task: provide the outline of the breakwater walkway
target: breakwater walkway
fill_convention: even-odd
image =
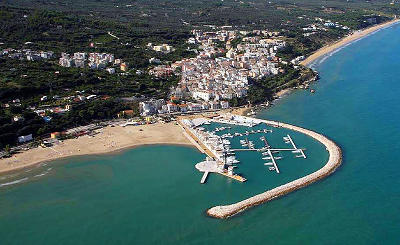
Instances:
[[[256,206],[274,199],[306,186],[319,180],[333,173],[340,165],[342,161],[342,153],[340,148],[331,140],[321,134],[301,127],[279,122],[266,120],[255,119],[262,123],[276,127],[281,127],[296,131],[307,135],[322,143],[326,148],[329,153],[329,158],[326,164],[320,169],[308,175],[285,184],[267,191],[244,200],[230,205],[218,206],[213,207],[207,210],[207,214],[212,217],[219,218],[227,218],[235,215],[251,207]]]

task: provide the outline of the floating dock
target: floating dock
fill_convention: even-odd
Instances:
[[[206,172],[204,172],[203,176],[200,182],[202,184],[204,184],[205,183],[209,173],[207,170]]]
[[[297,156],[302,157],[306,159],[306,155],[304,153],[303,149],[301,149],[297,148],[297,147],[292,139],[290,135],[288,135],[286,136],[289,141],[292,145],[294,150],[291,152],[295,153],[299,153],[302,154]]]
[[[275,159],[270,149],[267,150],[269,156],[270,156],[272,162],[276,172],[279,174],[280,172],[275,160]]]

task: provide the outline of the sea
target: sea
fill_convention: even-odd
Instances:
[[[239,163],[234,171],[249,179],[244,184],[217,174],[210,174],[205,184],[200,184],[201,174],[193,166],[206,158],[196,148],[187,146],[159,145],[138,147],[111,154],[74,157],[43,164],[37,167],[11,174],[0,176],[0,244],[184,244],[400,244],[400,216],[400,122],[400,25],[393,25],[352,43],[314,62],[311,67],[319,72],[321,79],[311,86],[317,91],[313,94],[305,90],[297,90],[274,103],[272,107],[258,113],[257,117],[290,123],[320,132],[335,141],[343,150],[343,164],[334,174],[309,186],[267,203],[250,209],[229,219],[216,219],[208,217],[204,212],[210,207],[233,203],[306,175],[322,167],[328,159],[328,153],[323,145],[309,137],[289,130],[272,128],[273,132],[264,134],[271,146],[288,147],[282,138],[289,134],[298,147],[304,148],[308,159],[296,158],[291,152],[279,153],[283,158],[277,161],[281,174],[268,170],[260,153],[245,151],[237,153]],[[258,134],[248,136],[258,148],[263,146]],[[236,126],[229,130],[233,132],[244,132],[247,128]],[[239,138],[233,138],[231,147],[240,147]],[[210,124],[206,129],[211,130],[222,125]]]

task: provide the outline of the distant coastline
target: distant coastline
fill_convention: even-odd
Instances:
[[[329,44],[316,51],[316,52],[309,56],[304,60],[300,63],[301,65],[308,66],[321,57],[334,51],[354,41],[362,38],[373,32],[378,30],[392,25],[398,23],[400,19],[394,19],[394,20],[370,27],[366,29],[357,31],[351,35],[343,38],[331,44]]]

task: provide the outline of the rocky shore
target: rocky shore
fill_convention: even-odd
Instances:
[[[227,218],[235,215],[251,207],[256,206],[299,189],[319,180],[324,178],[334,172],[340,165],[342,161],[342,153],[340,148],[333,141],[322,135],[313,131],[296,126],[279,122],[264,120],[260,120],[260,121],[273,126],[277,126],[286,128],[303,133],[321,142],[326,148],[329,153],[329,158],[326,164],[320,169],[315,172],[303,177],[265,192],[236,203],[229,205],[213,207],[207,210],[207,214],[212,217],[219,218]]]

